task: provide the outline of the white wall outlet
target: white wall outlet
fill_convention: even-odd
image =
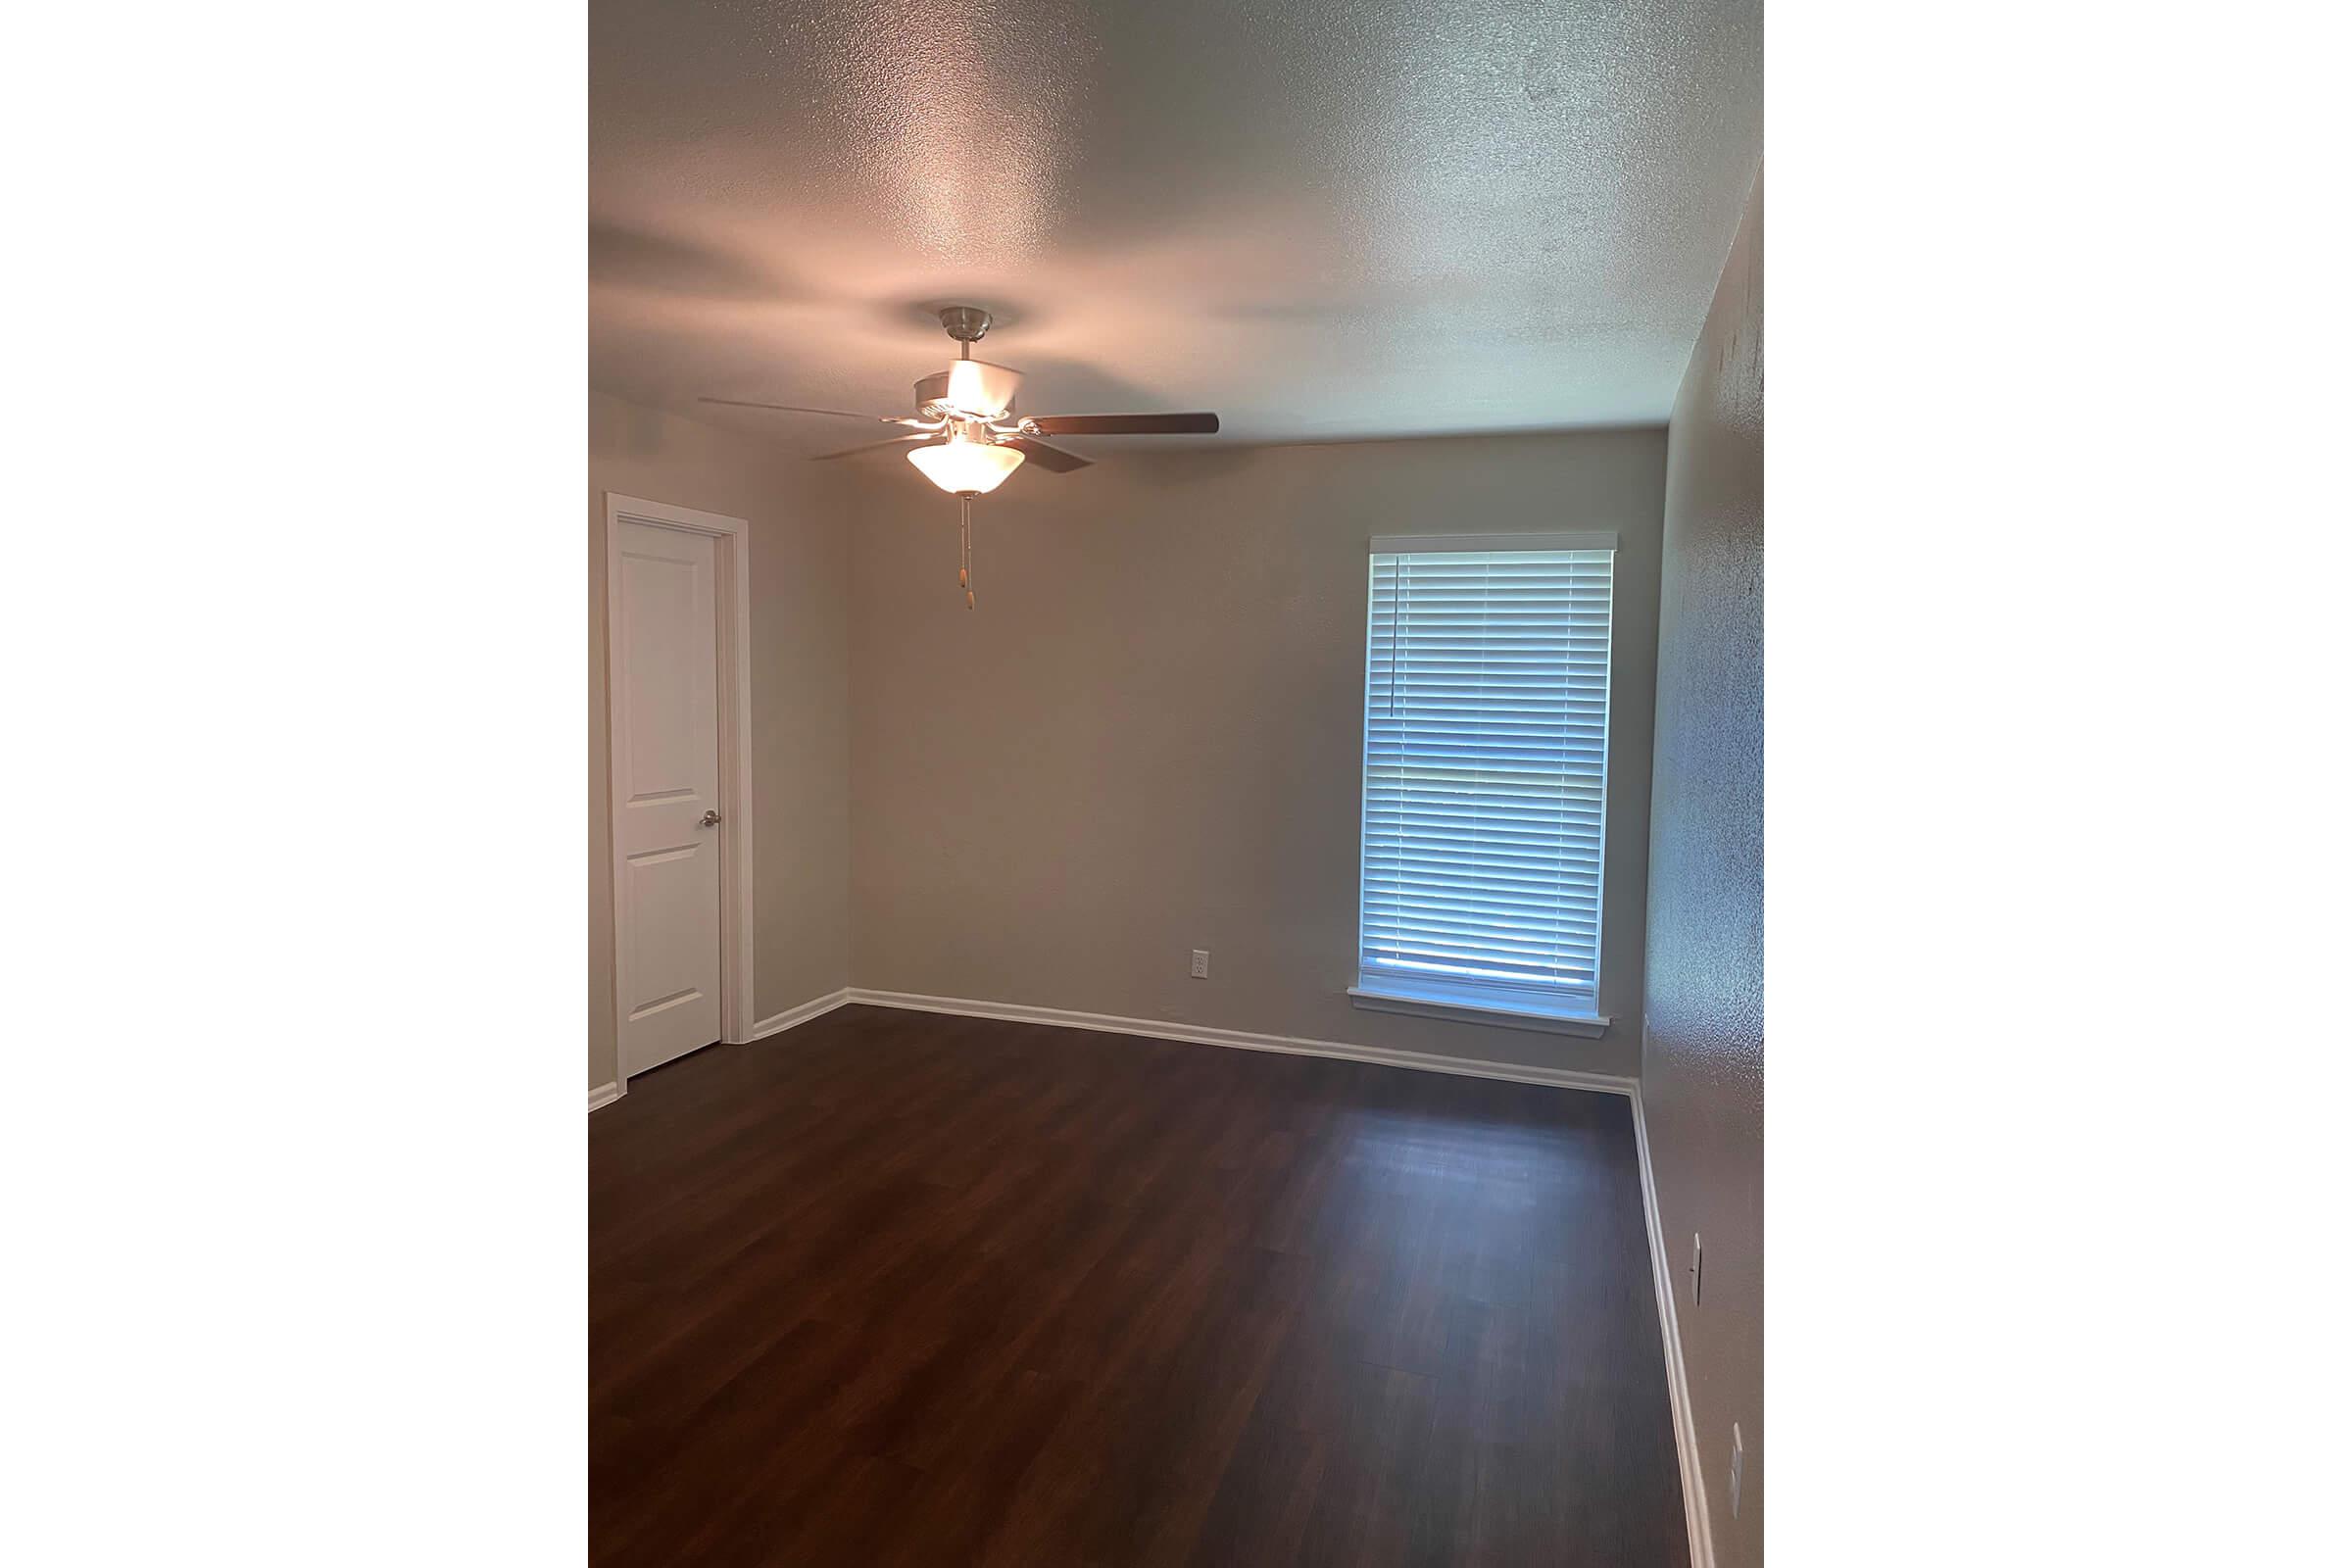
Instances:
[[[1700,1236],[1694,1232],[1691,1259],[1689,1269],[1690,1284],[1690,1298],[1693,1305],[1697,1305],[1702,1296],[1703,1278],[1703,1253]]]
[[[1730,1468],[1730,1494],[1732,1513],[1736,1518],[1740,1510],[1743,1474],[1743,1446],[1739,1424],[1734,1423],[1732,1453]]]
[[[1191,956],[1191,977],[1198,979],[1206,979],[1208,975],[1209,954],[1207,950],[1193,950]]]

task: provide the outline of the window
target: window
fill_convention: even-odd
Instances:
[[[1417,1011],[1515,1014],[1513,1021],[1595,1033],[1602,876],[1614,533],[1382,538],[1371,540],[1357,999],[1360,1004]]]

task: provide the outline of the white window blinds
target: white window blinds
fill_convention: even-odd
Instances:
[[[1376,993],[1519,1011],[1592,1014],[1598,969],[1614,534],[1375,538],[1371,560],[1362,842],[1359,986]]]

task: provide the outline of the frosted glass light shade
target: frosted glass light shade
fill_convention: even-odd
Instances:
[[[986,494],[1001,485],[1024,461],[1024,455],[1016,448],[952,438],[948,443],[914,447],[906,456],[938,488],[953,494]]]

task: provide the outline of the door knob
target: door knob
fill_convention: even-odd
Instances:
[[[718,825],[721,820],[720,813],[714,809],[707,809],[701,818],[699,825],[706,827]]]

